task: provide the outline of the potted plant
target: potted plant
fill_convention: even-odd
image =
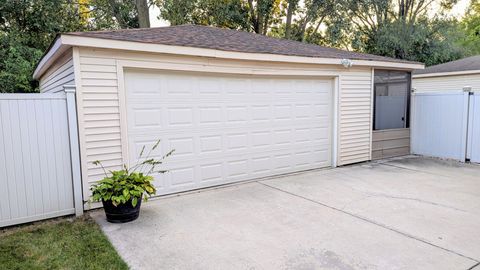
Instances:
[[[172,150],[159,159],[151,158],[151,154],[158,146],[161,141],[157,141],[152,147],[147,155],[143,157],[145,147],[144,145],[139,156],[137,164],[131,167],[124,165],[122,170],[112,171],[107,172],[101,161],[94,161],[93,164],[101,167],[105,173],[105,177],[91,187],[92,195],[91,200],[94,202],[102,202],[106,215],[107,221],[114,223],[123,223],[132,221],[138,218],[142,199],[147,202],[149,196],[156,195],[156,190],[153,184],[154,177],[150,174],[157,173],[165,173],[168,171],[162,170],[157,170],[156,167],[162,164],[166,158],[172,154],[175,150]]]

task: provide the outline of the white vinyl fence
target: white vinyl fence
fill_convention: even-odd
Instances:
[[[0,227],[12,225],[71,214],[81,215],[83,211],[83,204],[81,196],[81,184],[78,151],[78,141],[74,91],[66,91],[66,93],[52,94],[0,94],[0,186],[1,190],[0,199]]]
[[[473,162],[480,162],[480,101],[478,93],[474,96],[473,92],[455,91],[448,92],[412,93],[412,100],[411,149],[413,154],[452,159],[463,161],[469,159]]]
[[[470,95],[469,104],[469,118],[467,142],[467,157],[471,162],[480,163],[480,93],[476,92],[474,95]]]

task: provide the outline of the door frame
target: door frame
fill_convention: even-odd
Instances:
[[[293,70],[282,69],[265,71],[256,69],[253,67],[235,68],[187,64],[185,63],[163,63],[128,60],[117,60],[116,68],[117,72],[119,103],[121,135],[121,142],[122,158],[123,164],[130,165],[127,114],[127,102],[125,84],[125,78],[124,73],[130,69],[139,70],[162,71],[177,71],[205,73],[215,74],[265,76],[278,76],[301,77],[306,77],[314,79],[324,79],[331,80],[332,84],[332,124],[331,167],[337,167],[338,161],[338,149],[339,145],[338,141],[339,127],[338,123],[339,115],[339,92],[341,80],[340,74],[336,72],[315,71]]]
[[[395,133],[403,131],[408,131],[409,136],[407,137],[411,138],[411,114],[412,106],[411,102],[412,96],[412,80],[413,80],[411,72],[407,70],[396,69],[376,68],[378,69],[372,68],[371,83],[371,111],[370,144],[370,160],[376,160],[386,158],[405,155],[404,154],[396,155],[385,157],[378,158],[373,156],[374,151],[376,151],[374,148],[374,139],[375,133],[386,133],[390,132]],[[403,128],[381,129],[375,129],[376,97],[375,91],[376,93],[375,75],[375,71],[401,71],[409,73],[408,75],[409,79],[407,85],[406,106],[404,112],[404,117],[405,119]],[[394,141],[397,140],[406,139],[401,137],[399,138],[389,139]],[[409,155],[411,152],[411,141],[410,143],[408,153]],[[388,83],[379,83],[382,85],[387,85],[388,90]],[[397,148],[405,148],[405,146],[400,146]]]

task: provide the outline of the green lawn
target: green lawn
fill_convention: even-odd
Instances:
[[[129,269],[116,252],[96,223],[92,220],[88,218],[82,218],[74,220],[63,219],[51,221],[15,228],[10,228],[0,232],[0,269],[6,269],[116,269]]]

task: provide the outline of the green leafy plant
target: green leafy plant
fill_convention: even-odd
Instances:
[[[158,146],[161,140],[158,140],[152,147],[145,157],[143,155],[145,151],[145,145],[142,149],[137,164],[129,168],[125,164],[122,170],[112,171],[107,172],[100,161],[94,161],[93,164],[101,167],[105,173],[105,177],[91,187],[92,195],[91,200],[95,202],[104,201],[110,201],[116,206],[130,202],[134,208],[142,197],[148,201],[148,197],[156,194],[156,190],[153,184],[154,177],[150,174],[157,173],[166,173],[166,170],[157,170],[157,166],[163,164],[164,160],[172,154],[173,154],[174,150],[172,150],[159,159],[151,158],[152,153]]]

